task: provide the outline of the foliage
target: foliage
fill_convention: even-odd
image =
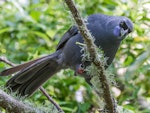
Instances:
[[[150,55],[149,51],[150,47],[150,14],[150,0],[144,0],[143,1],[137,0],[98,0],[79,0],[75,0],[77,6],[81,13],[83,17],[95,13],[101,13],[113,15],[120,15],[129,17],[134,23],[134,32],[125,40],[123,42],[119,50],[113,63],[109,69],[115,75],[118,87],[113,92],[117,99],[119,105],[136,113],[146,113],[150,112],[149,107],[146,107],[141,103],[146,102],[147,106],[150,98],[150,92],[149,88],[150,84]],[[61,37],[68,28],[74,23],[66,6],[63,1],[59,0],[32,0],[28,1],[16,0],[12,0],[8,1],[0,1],[0,56],[6,56],[10,60],[17,64],[18,63],[22,63],[39,57],[54,52],[57,44]],[[95,94],[83,78],[72,76],[75,74],[70,70],[64,70],[57,74],[44,84],[44,86],[49,93],[58,103],[66,113],[71,113],[69,112],[78,113],[84,113],[96,109],[94,108],[99,106]],[[38,105],[44,104],[48,106],[49,102],[38,90],[29,100],[34,102]],[[9,77],[0,77],[0,85],[4,85]],[[0,62],[0,71],[9,66]]]

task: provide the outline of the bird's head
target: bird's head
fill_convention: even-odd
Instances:
[[[109,26],[112,34],[117,40],[123,40],[127,35],[133,31],[133,24],[131,20],[129,18],[125,17],[114,17],[114,19],[113,19],[107,23],[107,26]]]

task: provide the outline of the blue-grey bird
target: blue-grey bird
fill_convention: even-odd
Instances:
[[[79,74],[84,77],[86,81],[90,84],[90,79],[91,79],[89,75],[86,75],[86,73],[83,69],[83,63],[85,67],[90,64],[85,64],[82,60],[82,56],[83,52],[81,52],[81,47],[77,44],[75,43],[78,42],[83,43],[83,39],[76,25],[74,25],[63,35],[59,43],[58,44],[56,51],[52,54],[43,57],[14,67],[5,70],[0,73],[1,76],[4,76],[12,74],[16,72],[18,72],[6,83],[6,87],[12,90],[13,91],[15,91],[22,96],[27,95],[25,96],[29,96],[46,81],[53,75],[62,69],[70,68],[71,69],[75,71],[75,73]],[[96,46],[101,48],[104,53],[104,56],[107,57],[107,64],[105,67],[109,66],[112,62],[119,47],[121,42],[129,33],[133,31],[133,25],[130,19],[126,17],[120,16],[110,16],[102,14],[94,14],[87,17],[86,24],[88,29],[95,39],[94,44],[95,42]]]

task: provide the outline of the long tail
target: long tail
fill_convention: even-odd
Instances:
[[[49,56],[50,55],[46,56],[45,56],[31,61],[21,64],[11,68],[4,70],[1,72],[0,71],[0,76],[7,76],[19,71],[27,67],[41,59],[42,59]]]
[[[59,57],[60,53],[60,51],[58,51],[53,54],[30,62],[25,64],[24,67],[22,64],[21,67],[14,69],[14,71],[12,72],[11,70],[10,73],[11,73],[18,71],[19,71],[16,75],[11,78],[6,84],[6,87],[13,91],[14,92],[16,91],[19,95],[24,96],[29,96],[39,87],[54,74],[59,71],[62,67],[60,66],[62,66],[60,61],[61,61]],[[1,73],[2,76],[7,74],[9,73],[5,71]],[[13,68],[10,69],[13,70]],[[20,69],[22,70],[19,70]]]

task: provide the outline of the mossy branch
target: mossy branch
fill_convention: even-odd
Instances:
[[[15,99],[6,93],[2,90],[0,88],[0,106],[10,113],[35,113],[39,112],[35,109],[27,105],[22,102],[18,101],[20,100]],[[42,113],[45,113],[41,111],[39,111]]]
[[[96,66],[98,70],[97,70],[99,74],[98,73],[98,77],[101,83],[103,90],[103,96],[105,103],[105,109],[108,110],[109,113],[115,113],[116,111],[115,104],[110,91],[110,87],[108,83],[108,81],[106,77],[104,65],[102,65],[102,62],[98,56],[98,53],[96,49],[97,48],[95,44],[94,43],[94,38],[90,33],[87,28],[86,25],[80,15],[79,12],[76,7],[73,1],[71,0],[65,0],[65,1],[73,16],[73,17],[75,20],[78,26],[80,32],[83,38],[87,48],[88,53],[89,52],[91,60],[95,66]]]

